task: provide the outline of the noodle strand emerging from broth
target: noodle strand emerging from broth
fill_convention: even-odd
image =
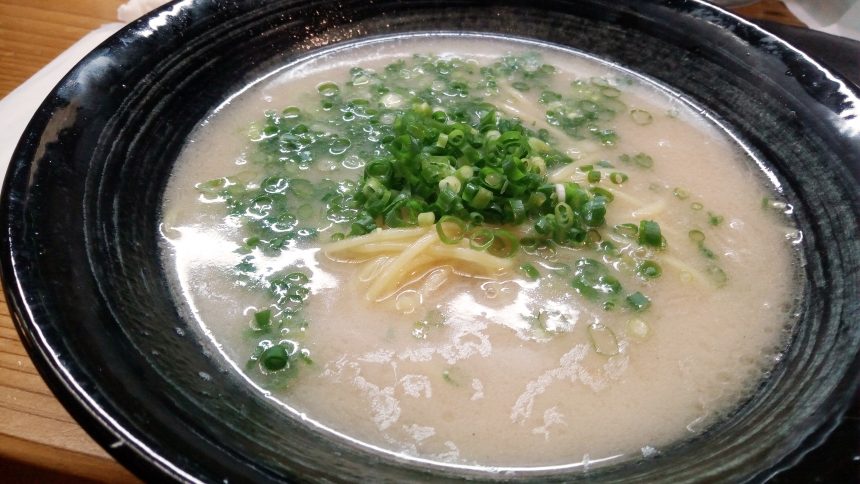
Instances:
[[[367,299],[373,301],[381,301],[395,294],[414,279],[416,275],[431,272],[435,267],[451,265],[457,273],[468,277],[489,278],[499,278],[514,265],[512,259],[495,256],[470,249],[467,240],[461,240],[456,245],[444,244],[432,228],[417,228],[415,229],[380,229],[365,235],[327,244],[323,249],[326,256],[341,262],[360,262],[378,267],[366,294]],[[379,262],[381,257],[385,258],[385,262]]]

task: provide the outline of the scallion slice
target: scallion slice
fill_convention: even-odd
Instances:
[[[690,230],[688,234],[691,241],[698,243],[703,242],[705,239],[705,235],[701,230],[695,229],[694,230]]]
[[[540,276],[538,269],[534,267],[531,263],[525,263],[520,266],[520,270],[522,271],[525,276],[532,280],[537,280]]]
[[[615,225],[613,229],[616,233],[624,237],[630,238],[634,238],[638,235],[639,227],[635,224],[627,223]]]
[[[478,228],[469,235],[470,243],[470,248],[477,250],[486,250],[492,245],[495,238],[495,235],[493,230],[486,228]]]
[[[261,364],[267,371],[276,371],[284,369],[289,363],[289,354],[285,348],[280,344],[276,344],[263,351],[259,358]]]
[[[601,324],[592,324],[588,326],[588,334],[592,347],[596,353],[606,356],[613,356],[619,354],[619,347],[616,336],[611,329]]]
[[[491,244],[487,249],[487,252],[495,256],[504,258],[511,257],[516,253],[519,248],[519,240],[509,232],[502,229],[496,229],[493,233],[494,237]]]
[[[441,241],[446,244],[455,244],[462,240],[466,231],[466,226],[465,222],[455,216],[445,215],[440,218],[436,225],[436,230]]]
[[[658,277],[662,274],[662,270],[660,266],[656,262],[649,260],[645,260],[638,265],[636,269],[637,274],[644,279],[653,279]]]
[[[567,203],[561,202],[556,205],[554,210],[555,216],[555,220],[559,227],[566,228],[570,227],[573,224],[575,216],[573,209]]]
[[[651,304],[651,302],[649,298],[638,291],[634,293],[627,296],[626,300],[629,306],[635,311],[643,311],[649,308]]]
[[[658,248],[663,247],[664,243],[660,228],[658,222],[647,220],[640,221],[638,232],[638,241],[640,245]]]
[[[417,222],[419,226],[424,227],[428,227],[435,223],[435,214],[432,212],[422,212],[417,217]]]
[[[626,182],[630,178],[626,174],[619,172],[612,172],[609,176],[611,182],[615,184],[620,185]]]
[[[271,317],[272,313],[270,309],[259,311],[254,314],[254,321],[255,329],[264,330],[270,329],[271,321]]]

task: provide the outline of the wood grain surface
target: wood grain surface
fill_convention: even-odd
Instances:
[[[6,305],[5,298],[0,293],[0,482],[133,482],[137,479],[117,463],[84,432],[51,393],[35,369],[19,339]],[[116,9],[123,2],[119,0],[0,0],[0,98],[6,95],[83,36],[104,23],[116,21]],[[735,11],[750,19],[763,19],[794,25],[803,25],[777,0],[765,0]]]

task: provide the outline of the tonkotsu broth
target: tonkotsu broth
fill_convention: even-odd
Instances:
[[[663,268],[660,277],[645,280],[629,270],[614,273],[628,294],[638,290],[650,297],[651,307],[639,312],[621,306],[608,310],[574,292],[568,277],[547,276],[583,257],[600,258],[594,250],[560,248],[554,261],[520,252],[512,269],[497,279],[462,276],[443,265],[379,303],[366,299],[373,262],[347,263],[322,251],[334,229],[321,232],[315,241],[301,242],[273,257],[252,252],[258,274],[273,274],[300,268],[310,274],[309,294],[302,312],[308,328],[299,337],[313,364],[300,363],[294,377],[277,385],[254,366],[246,372],[254,381],[290,408],[325,427],[379,448],[435,461],[504,468],[606,463],[621,457],[649,456],[667,445],[699,433],[746,398],[776,360],[783,346],[796,290],[788,219],[761,205],[768,193],[759,170],[719,129],[662,90],[606,64],[573,53],[524,42],[464,36],[425,36],[402,40],[385,40],[339,50],[291,66],[240,92],[213,113],[191,136],[165,193],[163,230],[167,265],[175,268],[176,288],[203,330],[238,369],[244,368],[256,340],[249,338],[249,319],[271,303],[270,294],[241,287],[233,270],[244,256],[235,252],[245,238],[238,216],[229,216],[219,199],[194,190],[197,184],[235,174],[240,183],[259,183],[265,176],[253,159],[256,148],[248,134],[250,125],[261,126],[264,112],[294,106],[309,110],[319,105],[318,86],[325,81],[344,85],[353,66],[380,71],[395,60],[421,53],[487,64],[507,52],[537,52],[558,70],[552,81],[556,91],[565,93],[573,79],[604,78],[618,86],[627,109],[609,122],[619,138],[611,148],[593,140],[555,139],[557,146],[576,161],[550,181],[576,181],[589,186],[581,166],[608,159],[612,164],[598,184],[617,194],[607,208],[604,236],[622,246],[625,239],[609,229],[615,225],[647,219],[658,222],[668,246],[652,251],[630,245],[629,250],[647,254]],[[508,90],[487,99],[535,130],[546,125],[537,92]],[[301,172],[315,184],[322,179],[357,179],[362,173],[361,161],[348,149]],[[618,160],[622,154],[647,153],[654,160],[650,169]],[[515,268],[529,260],[542,276],[534,282]],[[713,260],[687,235],[700,229]],[[630,175],[620,186],[606,179],[615,170]],[[713,281],[715,263],[727,277],[724,287]],[[650,124],[628,113],[635,109],[648,111]]]

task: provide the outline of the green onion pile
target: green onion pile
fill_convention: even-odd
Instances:
[[[625,185],[630,177],[605,160],[577,167],[584,175],[583,182],[549,183],[547,174],[574,161],[557,147],[561,136],[611,146],[619,140],[610,123],[622,113],[641,126],[654,122],[650,113],[640,109],[629,110],[621,100],[618,84],[601,79],[577,80],[563,93],[550,87],[557,70],[533,54],[507,55],[486,67],[461,60],[418,55],[377,70],[351,68],[347,82],[318,84],[315,104],[267,112],[264,124],[251,127],[250,136],[257,149],[248,155],[250,164],[265,175],[224,177],[200,184],[197,188],[206,200],[223,202],[230,217],[242,223],[246,237],[238,250],[237,283],[251,289],[268,291],[274,303],[252,315],[251,332],[258,341],[249,362],[265,373],[292,372],[298,360],[311,361],[297,339],[307,326],[302,314],[310,289],[310,275],[305,268],[293,267],[283,274],[265,275],[258,270],[258,257],[276,255],[306,240],[334,241],[365,235],[378,229],[433,226],[443,244],[460,244],[501,257],[514,257],[523,252],[532,259],[519,264],[519,273],[530,282],[562,275],[574,292],[610,311],[622,306],[633,312],[647,310],[652,300],[639,292],[626,293],[615,274],[627,263],[631,275],[646,283],[660,277],[663,269],[653,260],[637,256],[631,263],[606,236],[608,230],[645,249],[646,256],[667,246],[658,223],[643,219],[606,228],[606,214],[615,196],[608,187]],[[529,124],[507,111],[501,99],[527,95],[537,99],[535,105],[545,117]],[[574,256],[571,268],[553,269],[540,256],[558,249],[591,249],[591,257]],[[620,154],[619,161],[635,171],[653,169],[655,160],[645,153]],[[704,246],[704,235],[697,231],[689,236],[709,259],[717,257]],[[716,228],[723,217],[708,213],[708,223]],[[690,197],[684,190],[674,190],[679,201]],[[717,268],[711,276],[725,280]],[[703,205],[694,201],[692,209],[701,210]]]

